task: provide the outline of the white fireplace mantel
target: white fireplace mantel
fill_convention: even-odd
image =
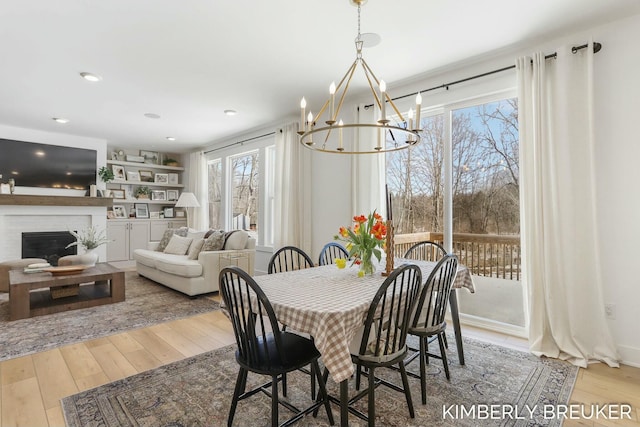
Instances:
[[[106,206],[62,206],[40,205],[3,205],[0,208],[0,257],[0,261],[21,258],[22,232],[29,232],[80,230],[87,227],[96,226],[98,230],[106,230]],[[100,260],[107,260],[106,244],[97,248]]]

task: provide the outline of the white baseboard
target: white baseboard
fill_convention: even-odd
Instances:
[[[636,348],[629,346],[618,346],[618,350],[620,354],[621,358],[621,363],[630,366],[640,368],[640,348]]]

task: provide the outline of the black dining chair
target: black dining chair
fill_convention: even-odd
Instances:
[[[268,274],[297,270],[314,267],[314,264],[311,258],[303,250],[293,246],[285,246],[276,251],[272,256],[268,264]]]
[[[335,259],[340,258],[348,259],[349,255],[348,251],[341,245],[335,242],[328,242],[322,249],[319,256],[319,261],[318,265],[320,266],[333,264]]]
[[[431,241],[423,241],[417,243],[412,246],[405,252],[404,257],[408,259],[430,261],[437,262],[448,253],[443,246],[435,242]]]
[[[457,272],[458,260],[454,254],[446,254],[437,264],[430,274],[423,287],[407,334],[417,336],[420,342],[419,349],[410,348],[414,353],[404,361],[406,365],[419,357],[420,361],[420,372],[422,403],[426,405],[426,366],[429,356],[442,360],[446,377],[449,381],[450,376],[445,347],[445,331],[447,325],[445,319],[451,289]],[[429,353],[428,348],[429,338],[436,336],[438,340],[440,354]],[[409,375],[416,377],[411,371]]]
[[[351,359],[356,365],[356,389],[358,391],[362,368],[367,369],[365,374],[368,378],[368,387],[357,394],[349,400],[349,411],[360,418],[368,422],[369,426],[375,426],[375,389],[380,385],[384,385],[396,391],[404,393],[411,418],[415,416],[404,360],[407,354],[406,338],[411,315],[419,294],[422,277],[420,267],[410,264],[404,264],[393,271],[385,280],[378,290],[371,303],[368,310],[361,339],[357,344],[357,348],[352,349]],[[402,387],[375,376],[376,368],[395,366],[401,371]],[[367,416],[350,405],[364,397],[368,395],[368,409]],[[324,370],[325,382],[329,372]]]
[[[271,427],[279,426],[278,407],[279,403],[296,414],[280,426],[287,426],[302,418],[306,414],[314,411],[324,405],[330,424],[335,425],[324,381],[321,377],[318,362],[320,354],[311,340],[296,334],[279,330],[275,313],[267,297],[250,275],[237,266],[224,268],[219,275],[220,292],[232,323],[237,345],[236,360],[240,367],[236,383],[228,418],[228,427],[232,425],[238,401],[242,400],[262,391],[271,397]],[[284,374],[298,369],[308,364],[312,365],[319,384],[319,399],[312,398],[313,403],[307,409],[299,409],[287,401],[278,398],[278,383]],[[271,376],[271,381],[252,390],[245,392],[248,372]]]

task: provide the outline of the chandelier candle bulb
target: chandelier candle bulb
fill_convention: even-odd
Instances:
[[[305,117],[306,101],[304,97],[301,100],[300,104],[301,112],[301,117],[300,126],[299,130],[303,132],[305,131]]]
[[[421,110],[422,98],[420,92],[419,92],[416,97],[416,122],[415,120],[416,129],[420,129],[420,114]]]
[[[382,79],[379,86],[380,90],[381,116],[381,121],[384,123],[386,120],[386,84]]]
[[[339,130],[339,145],[337,150],[339,151],[343,151],[344,150],[343,145],[343,122],[341,119],[338,124]]]
[[[330,120],[332,121],[334,120],[335,106],[335,95],[336,89],[335,82],[332,82],[329,89],[330,95]]]

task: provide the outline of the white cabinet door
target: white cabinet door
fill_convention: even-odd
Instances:
[[[141,222],[134,221],[129,223],[130,224],[129,231],[129,259],[133,259],[133,252],[137,249],[146,249],[148,245],[149,239],[149,222],[145,221]]]
[[[169,220],[153,220],[150,224],[150,241],[159,241],[163,238],[164,233],[169,227]]]
[[[129,222],[117,222],[107,221],[107,236],[112,241],[107,244],[107,261],[124,261],[129,260]]]

